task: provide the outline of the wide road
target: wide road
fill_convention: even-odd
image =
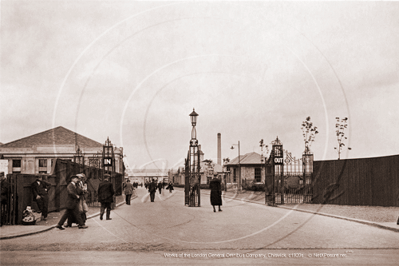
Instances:
[[[54,229],[40,234],[1,241],[1,265],[78,265],[83,264],[110,265],[123,265],[134,264],[141,265],[210,264],[214,265],[235,264],[283,264],[321,265],[329,264],[396,265],[399,260],[399,233],[353,222],[230,199],[224,199],[222,212],[214,212],[209,202],[209,193],[202,191],[201,208],[184,207],[184,194],[182,189],[177,189],[172,193],[164,191],[156,196],[155,202],[150,202],[148,193],[142,188],[138,188],[138,198],[133,200],[131,205],[122,205],[111,213],[112,221],[102,220],[96,217],[87,221],[88,229],[80,230],[76,227],[63,230]]]

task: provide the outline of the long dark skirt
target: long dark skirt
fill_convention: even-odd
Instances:
[[[221,191],[211,191],[210,197],[211,205],[222,205],[222,202]]]

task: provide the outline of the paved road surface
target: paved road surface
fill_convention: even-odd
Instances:
[[[147,192],[143,189],[138,189],[138,197],[130,205],[124,205],[111,212],[112,221],[100,221],[98,217],[88,220],[89,229],[81,230],[75,227],[61,231],[57,229],[31,236],[1,241],[1,265],[72,264],[122,265],[134,262],[140,265],[191,264],[265,264],[334,264],[369,264],[396,265],[399,260],[399,233],[348,221],[239,201],[225,199],[222,212],[213,212],[209,202],[209,195],[202,193],[202,207],[196,208],[184,207],[183,191],[177,189],[171,194],[167,191],[157,197],[154,203],[150,202]]]

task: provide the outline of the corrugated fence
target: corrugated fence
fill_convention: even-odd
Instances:
[[[382,157],[324,161],[314,161],[313,203],[320,204],[357,205],[380,206],[399,206],[398,198],[399,192],[399,155]]]

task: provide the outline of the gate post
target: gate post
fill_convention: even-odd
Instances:
[[[283,192],[284,184],[284,166],[283,149],[283,145],[281,141],[277,137],[275,141],[272,141],[273,168],[273,198],[274,204],[275,202],[275,192],[280,193],[280,203],[284,205],[284,190]],[[275,185],[275,181],[277,181],[277,187],[274,190]],[[277,173],[277,180],[276,179],[276,171]]]
[[[313,154],[308,150],[303,153],[302,157],[303,163],[303,179],[304,185],[303,198],[304,196],[303,202],[310,203],[311,203],[313,194],[312,192],[312,188],[313,184],[312,184],[313,164]]]

